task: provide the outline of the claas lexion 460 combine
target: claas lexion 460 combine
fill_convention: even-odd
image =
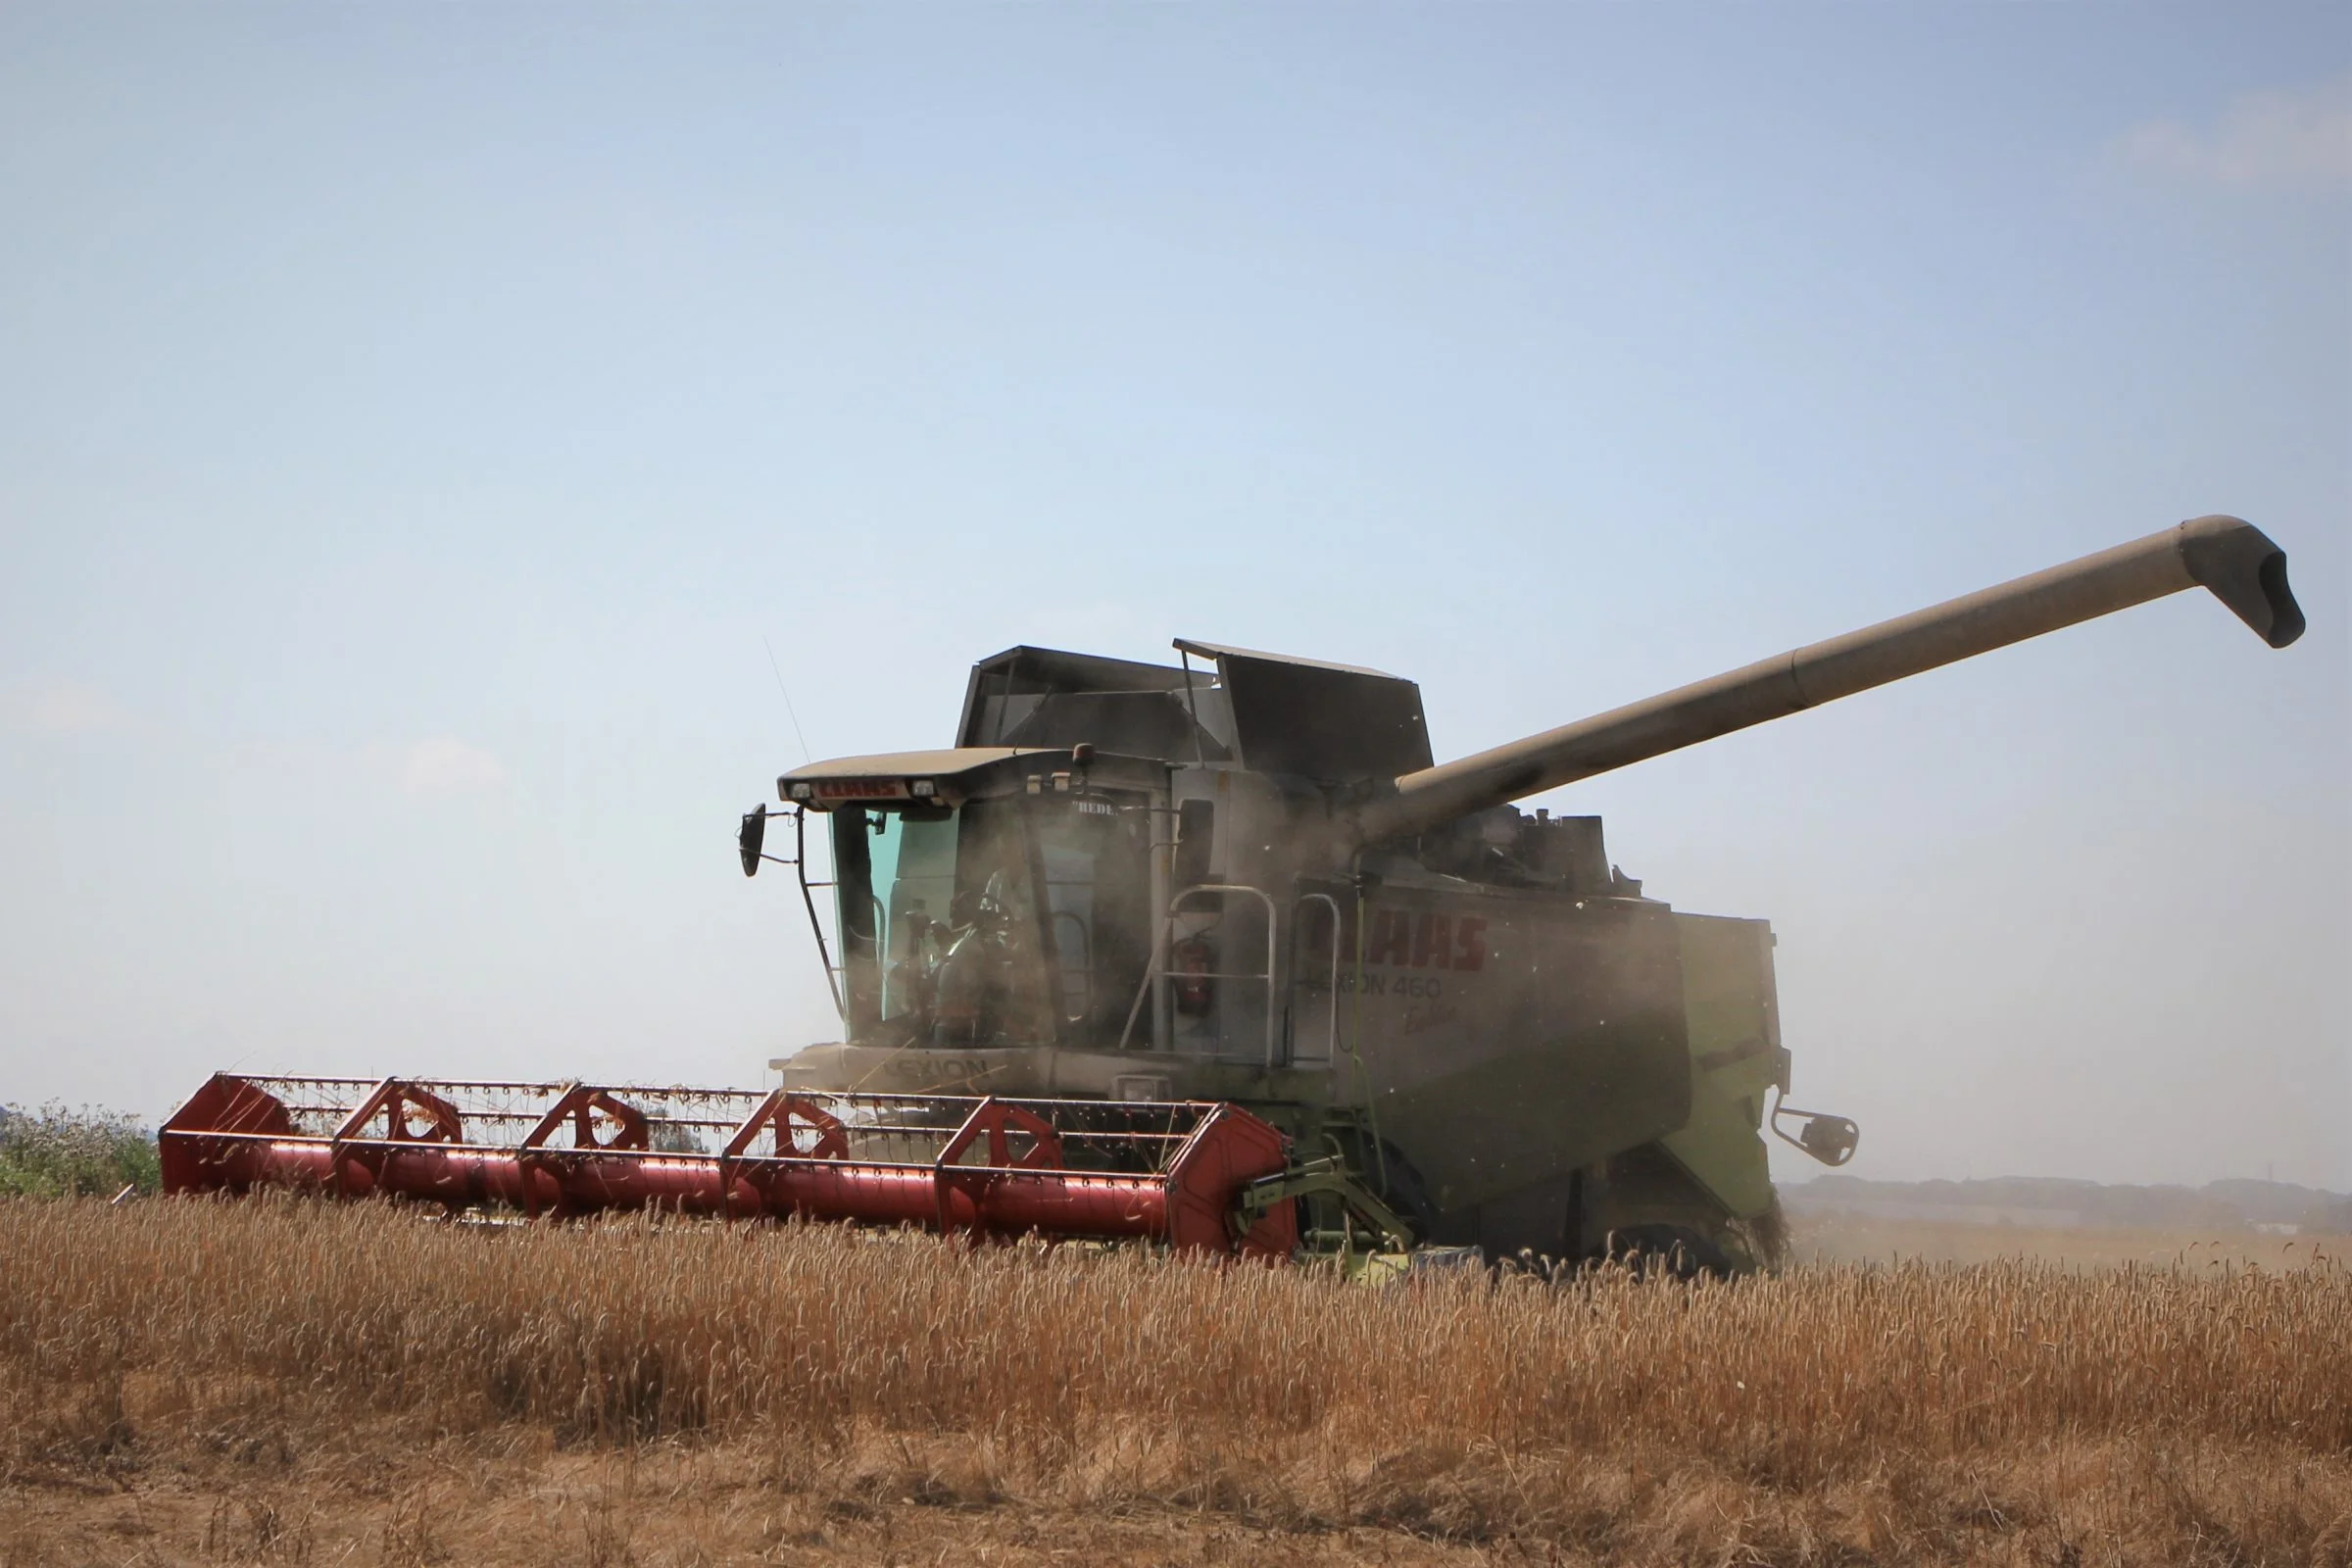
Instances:
[[[650,1206],[706,1215],[832,1219],[1002,1237],[1141,1239],[1206,1252],[1283,1258],[1302,1249],[1422,1245],[1569,1260],[1634,1250],[1707,1268],[1743,1268],[1768,1256],[1777,1214],[1764,1132],[1835,1166],[1857,1147],[1851,1120],[1788,1107],[1768,923],[1673,910],[1610,863],[1597,817],[1523,813],[1511,802],[2200,584],[2276,648],[2303,630],[2280,550],[2244,520],[2208,515],[2114,549],[1439,766],[1434,764],[1417,685],[1374,671],[1183,640],[1173,666],[1020,647],[974,666],[953,749],[817,761],[777,780],[798,854],[769,856],[765,805],[742,819],[741,866],[795,866],[845,1034],[784,1059],[773,1092],[216,1076],[162,1130],[165,1184],[174,1193],[283,1187],[560,1215]],[[831,879],[812,879],[807,848],[812,818],[830,830]]]

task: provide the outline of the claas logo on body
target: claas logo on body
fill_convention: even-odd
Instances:
[[[1452,917],[1440,913],[1389,909],[1372,912],[1363,960],[1368,964],[1473,971],[1482,969],[1486,956],[1484,934],[1490,922],[1479,916]]]

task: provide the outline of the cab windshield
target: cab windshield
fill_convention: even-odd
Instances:
[[[1149,958],[1148,820],[1142,804],[1097,795],[1051,795],[977,800],[960,807],[843,807],[833,813],[837,897],[851,1039],[858,1044],[949,1048],[1052,1044],[1115,1044]]]

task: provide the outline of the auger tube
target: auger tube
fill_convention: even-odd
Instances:
[[[2206,587],[2273,648],[2284,648],[2302,633],[2306,621],[2287,584],[2284,552],[2242,518],[2206,515],[2094,555],[1773,658],[1534,736],[1396,778],[1395,789],[1357,807],[1345,828],[1355,844],[1366,845],[1416,833],[1453,819],[2197,586]]]

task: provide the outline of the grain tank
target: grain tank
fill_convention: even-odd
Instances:
[[[797,865],[843,1023],[842,1040],[809,1046],[780,1064],[783,1089],[1064,1101],[1235,1102],[1289,1135],[1294,1168],[1329,1168],[1376,1193],[1419,1241],[1573,1258],[1630,1247],[1734,1267],[1768,1253],[1777,1215],[1762,1136],[1773,1131],[1829,1164],[1850,1157],[1858,1131],[1844,1118],[1792,1109],[1766,921],[1682,912],[1616,868],[1598,817],[1520,810],[1522,798],[2186,588],[2203,585],[2275,648],[2303,629],[2279,549],[2245,521],[2213,516],[1443,765],[1433,759],[1416,684],[1373,670],[1183,639],[1170,665],[1017,646],[974,665],[952,748],[824,760],[784,773],[776,788],[801,844],[820,825],[831,849],[831,884],[810,879],[808,855],[766,856],[767,808],[743,819],[744,871],[773,858]],[[1337,1205],[1308,1201],[1309,1231],[1345,1228]]]

